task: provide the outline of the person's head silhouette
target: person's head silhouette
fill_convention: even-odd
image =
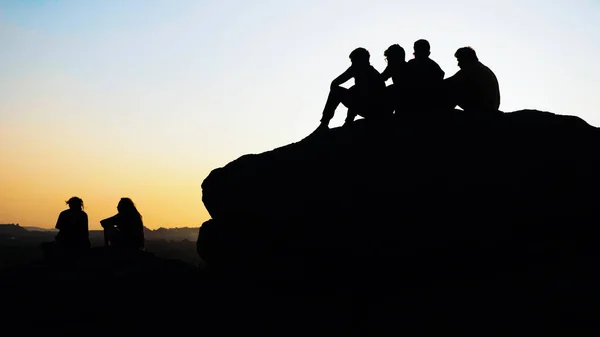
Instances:
[[[404,48],[402,47],[398,44],[393,44],[385,50],[384,55],[386,59],[388,62],[393,64],[398,63],[405,62],[405,57],[406,57]]]
[[[132,200],[129,198],[121,198],[117,206],[118,214],[131,215],[133,214],[141,216]]]
[[[424,39],[420,39],[415,42],[413,47],[414,51],[413,55],[417,58],[425,58],[429,57],[430,53],[430,45],[428,41]]]
[[[462,69],[478,62],[478,58],[474,49],[470,47],[462,47],[457,50],[454,55],[457,59],[458,63],[458,66]]]
[[[350,53],[349,57],[353,65],[366,65],[370,64],[370,55],[368,51],[364,48],[360,47],[354,50]]]
[[[80,198],[75,196],[73,197],[72,197],[67,201],[66,202],[70,209],[79,210],[83,210],[84,206],[83,204],[83,200]]]

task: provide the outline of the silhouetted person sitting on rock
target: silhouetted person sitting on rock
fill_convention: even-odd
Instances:
[[[408,78],[408,67],[405,58],[405,50],[399,44],[392,44],[384,53],[387,63],[385,70],[382,73],[383,80],[386,81],[391,78],[393,83],[386,88],[386,101],[388,105],[387,108],[398,113],[406,110],[406,90]]]
[[[410,109],[413,111],[429,111],[437,109],[443,106],[442,95],[442,83],[445,73],[437,63],[430,58],[430,45],[427,40],[421,39],[414,42],[414,58],[407,62],[409,77],[409,85]]]
[[[77,197],[71,197],[66,203],[69,207],[69,209],[62,211],[59,215],[56,226],[59,231],[55,238],[55,243],[47,246],[43,246],[47,254],[51,253],[47,250],[53,250],[53,253],[57,253],[61,255],[78,255],[90,248],[88,221],[88,216],[83,210],[83,200]]]
[[[352,64],[347,70],[332,81],[328,98],[326,102],[322,117],[320,127],[316,130],[327,129],[330,121],[333,117],[336,109],[340,103],[344,104],[348,109],[345,126],[352,122],[357,115],[367,118],[376,118],[384,115],[385,82],[378,71],[370,64],[370,54],[365,48],[356,48],[349,56]],[[340,85],[353,78],[355,81],[355,85],[348,89],[341,86]]]
[[[119,213],[112,217],[102,220],[101,224],[104,230],[105,245],[113,248],[137,250],[143,249],[145,244],[143,223],[141,215],[136,208],[133,202],[130,198],[121,198],[117,208]]]
[[[500,105],[500,98],[499,85],[495,74],[486,66],[479,61],[475,51],[469,47],[458,48],[455,54],[460,70],[454,75],[444,81],[447,92],[450,108],[454,109],[457,105],[465,111],[497,112]]]

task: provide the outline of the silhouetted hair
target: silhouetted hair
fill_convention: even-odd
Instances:
[[[454,56],[460,61],[475,62],[479,61],[475,51],[472,47],[462,47],[457,50]]]
[[[429,55],[430,53],[430,45],[428,41],[424,39],[418,39],[414,44],[414,49],[415,55]]]
[[[406,55],[405,52],[404,48],[402,47],[398,44],[393,44],[385,50],[384,55],[387,58],[396,58],[404,60]]]
[[[368,63],[370,58],[370,54],[369,53],[365,48],[359,47],[352,51],[349,56],[350,60],[354,63],[356,62],[361,63]]]
[[[135,215],[140,217],[140,219],[142,218],[141,214],[138,211],[134,203],[133,202],[130,198],[121,198],[117,206],[118,211],[120,214],[127,215]]]
[[[80,207],[78,208],[82,209],[84,208],[83,201],[81,198],[74,196],[75,197],[71,197],[68,201],[64,202],[71,208],[75,208]]]

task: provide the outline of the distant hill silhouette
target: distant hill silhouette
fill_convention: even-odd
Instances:
[[[556,332],[566,327],[567,318],[590,318],[585,308],[594,303],[598,280],[596,265],[600,191],[600,131],[579,118],[532,110],[498,114],[468,113],[458,110],[446,113],[395,116],[383,122],[360,120],[345,128],[337,128],[261,154],[249,154],[211,172],[202,184],[204,205],[213,218],[202,225],[197,242],[199,253],[213,270],[224,275],[266,282],[285,280],[294,284],[323,284],[352,289],[353,297],[365,302],[362,327],[367,335],[394,331],[427,335],[463,335],[469,332],[513,331],[522,323]]]
[[[23,227],[17,224],[8,224],[4,225],[0,225],[0,268],[39,260],[43,257],[40,248],[40,243],[53,241],[57,233],[55,229],[48,229],[36,227]],[[178,259],[194,265],[198,264],[202,262],[196,252],[195,246],[196,238],[198,234],[198,228],[188,227],[180,228],[160,228],[156,230],[151,230],[145,227],[145,235],[147,247],[150,251],[157,253],[160,257]],[[104,245],[104,235],[102,230],[91,230],[89,234],[92,246],[96,247]]]
[[[19,225],[17,224],[0,224],[0,236],[14,236],[25,235],[27,234],[27,230]]]
[[[144,232],[146,239],[153,240],[181,241],[183,240],[196,241],[199,229],[199,227],[189,227],[167,228],[162,227],[154,230],[151,230],[145,227]]]
[[[54,228],[45,228],[33,226],[24,226],[22,227],[29,231],[33,231],[50,232],[58,232],[58,230]]]
[[[154,240],[180,241],[184,240],[195,241],[198,234],[199,227],[160,228],[153,230],[144,227],[144,232],[147,239]],[[18,224],[0,224],[0,235],[15,235],[21,237],[34,235],[35,236],[43,235],[47,234],[49,238],[52,235],[56,235],[57,231],[55,228],[46,228],[31,226],[21,226]],[[98,238],[102,238],[99,242],[103,242],[103,231],[101,230],[90,230],[90,235],[93,239]]]

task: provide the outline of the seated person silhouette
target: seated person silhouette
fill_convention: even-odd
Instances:
[[[407,70],[407,63],[405,59],[405,50],[398,44],[393,44],[385,50],[384,55],[388,65],[382,73],[382,75],[384,82],[391,78],[392,80],[392,84],[386,87],[386,108],[396,112],[397,115],[400,112],[406,111],[406,90],[408,77]]]
[[[104,229],[104,233],[105,245],[112,248],[132,250],[142,250],[145,244],[143,223],[141,215],[130,198],[121,198],[117,206],[118,213],[112,217],[99,221]]]
[[[430,50],[430,45],[428,41],[424,39],[420,39],[415,42],[413,46],[414,50],[414,58],[407,62],[407,66],[409,77],[409,89],[408,97],[410,97],[409,108],[412,111],[429,111],[434,110],[443,106],[442,94],[442,83],[445,73],[437,63],[429,57],[431,53]]]
[[[449,108],[454,109],[457,105],[465,111],[472,111],[495,112],[499,111],[500,101],[500,94],[498,81],[494,73],[486,66],[481,63],[478,58],[474,49],[470,47],[462,47],[457,50],[455,54],[460,70],[454,75],[444,81],[447,92],[449,103]]]
[[[348,125],[359,115],[365,118],[376,118],[384,115],[385,82],[378,71],[370,64],[370,54],[365,48],[357,48],[350,53],[349,57],[352,64],[348,69],[332,81],[329,94],[324,108],[321,123],[317,130],[328,129],[329,122],[333,117],[336,109],[340,103],[347,107],[348,111],[344,126]],[[353,78],[356,84],[348,89],[340,85]]]
[[[88,221],[88,216],[83,210],[84,207],[83,200],[77,197],[71,197],[66,203],[69,207],[69,209],[62,211],[59,215],[56,225],[56,227],[59,231],[55,238],[55,244],[53,248],[57,249],[62,253],[69,255],[78,254],[82,253],[90,248]]]

